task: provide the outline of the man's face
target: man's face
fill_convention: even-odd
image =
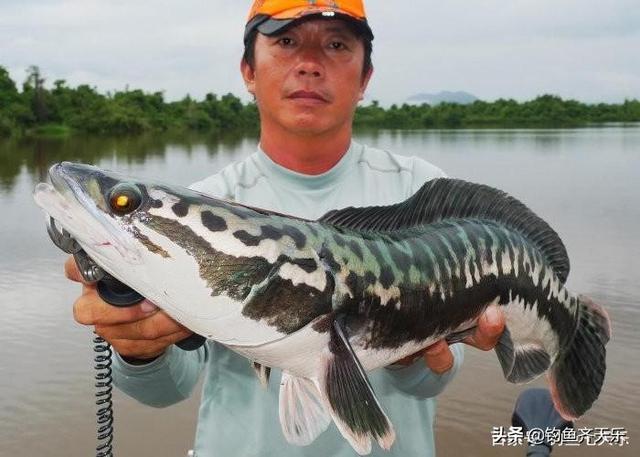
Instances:
[[[330,132],[351,123],[354,111],[366,88],[371,73],[362,76],[364,48],[362,43],[342,20],[317,19],[304,22],[277,36],[270,37],[258,34],[255,46],[255,62],[253,70],[243,60],[242,71],[248,90],[255,95],[263,126],[277,126],[297,135],[314,135]]]

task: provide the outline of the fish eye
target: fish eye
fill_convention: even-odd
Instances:
[[[120,215],[126,215],[136,210],[142,204],[142,195],[137,186],[129,183],[122,183],[115,186],[109,193],[109,201],[111,209],[116,213]]]

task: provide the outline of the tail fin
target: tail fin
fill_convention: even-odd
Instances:
[[[570,345],[561,352],[551,369],[549,374],[550,388],[554,405],[563,418],[570,420],[576,419],[587,411],[598,397],[603,383],[606,369],[606,351],[605,346],[609,340],[611,333],[610,320],[606,311],[586,296],[580,295],[578,299],[578,327],[574,338]]]

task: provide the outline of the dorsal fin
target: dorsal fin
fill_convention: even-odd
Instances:
[[[399,230],[449,219],[474,218],[494,221],[516,230],[536,245],[551,266],[562,283],[566,281],[570,268],[569,259],[565,247],[557,233],[543,220],[518,200],[502,191],[488,186],[451,178],[438,178],[427,182],[412,196],[403,202],[393,205],[356,208],[351,207],[332,211],[321,217],[318,221],[339,227],[363,231],[378,231],[385,232]]]

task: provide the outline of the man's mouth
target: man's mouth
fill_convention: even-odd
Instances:
[[[329,101],[323,96],[319,93],[314,91],[299,90],[291,93],[287,98],[293,99],[308,100],[314,100],[327,103],[325,102]]]

